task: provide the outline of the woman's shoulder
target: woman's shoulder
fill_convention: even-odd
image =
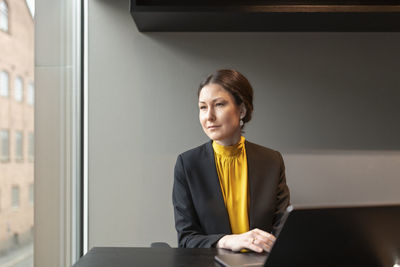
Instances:
[[[253,143],[249,141],[247,139],[245,144],[247,153],[251,153],[255,155],[253,156],[260,157],[266,158],[264,157],[266,157],[278,160],[280,161],[282,158],[282,156],[280,152],[274,149],[267,147],[254,143]]]
[[[185,159],[188,159],[201,157],[208,154],[212,148],[212,141],[209,141],[205,143],[194,148],[188,150],[180,154],[179,156]]]

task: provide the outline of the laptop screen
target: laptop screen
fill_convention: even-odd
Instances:
[[[388,266],[392,267],[400,263],[400,205],[382,205],[378,206],[348,207],[313,208],[295,208],[290,213],[273,248],[264,266],[309,266]]]

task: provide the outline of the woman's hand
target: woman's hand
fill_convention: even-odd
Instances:
[[[270,234],[257,228],[242,234],[237,234],[227,235],[223,237],[219,240],[217,244],[217,248],[222,248],[231,250],[237,252],[243,249],[249,249],[256,252],[260,253],[264,251],[270,252],[271,249],[276,239],[274,235]]]

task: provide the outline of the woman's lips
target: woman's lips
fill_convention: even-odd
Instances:
[[[219,128],[221,126],[209,126],[206,128],[210,130]]]

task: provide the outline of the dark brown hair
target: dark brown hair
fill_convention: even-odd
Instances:
[[[246,77],[239,72],[235,70],[229,69],[221,69],[209,75],[200,85],[198,89],[198,97],[203,87],[209,84],[218,84],[227,91],[233,96],[237,105],[241,105],[243,102],[246,109],[246,114],[243,119],[243,125],[241,128],[243,129],[244,125],[251,120],[253,109],[253,89],[250,83]]]

